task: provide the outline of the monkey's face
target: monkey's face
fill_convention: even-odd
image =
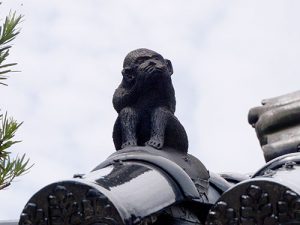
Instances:
[[[127,59],[127,63],[124,63],[124,68],[122,73],[127,82],[135,82],[136,78],[142,76],[145,81],[149,81],[151,82],[158,81],[164,77],[168,78],[172,75],[173,71],[172,66],[170,60],[165,59],[159,54],[150,50],[143,49],[139,52],[131,55],[130,53],[125,59],[125,62]],[[127,57],[131,58],[128,61]]]
[[[135,65],[137,73],[140,74],[144,75],[146,79],[155,79],[156,75],[157,76],[163,75],[170,76],[166,63],[162,56],[158,54],[156,54],[149,56],[145,56],[137,58]]]

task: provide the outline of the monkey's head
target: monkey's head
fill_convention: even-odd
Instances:
[[[169,77],[173,74],[173,70],[172,65],[170,60],[164,58],[158,53],[148,49],[141,48],[132,51],[128,53],[124,60],[122,73],[124,80],[128,83],[133,83],[138,75],[141,74],[148,78],[152,79],[160,76],[160,75]]]

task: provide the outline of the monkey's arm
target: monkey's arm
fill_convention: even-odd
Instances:
[[[137,100],[143,88],[144,81],[145,77],[144,78],[143,74],[139,74],[139,76],[137,76],[135,81],[133,85],[126,86],[126,82],[124,86],[124,79],[122,82],[119,86],[115,91],[113,98],[113,105],[115,109],[118,113],[125,107],[133,105]]]
[[[115,109],[118,113],[124,108],[131,105],[135,102],[137,97],[136,90],[133,86],[131,89],[125,88],[121,84],[115,91],[114,95],[113,96],[113,105]]]

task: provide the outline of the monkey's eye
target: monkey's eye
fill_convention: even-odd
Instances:
[[[161,57],[162,56],[156,55],[151,58],[158,61],[162,61],[164,59]]]

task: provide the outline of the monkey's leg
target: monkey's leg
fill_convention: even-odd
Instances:
[[[148,145],[158,149],[161,149],[164,145],[165,131],[167,123],[172,114],[169,110],[163,107],[159,107],[155,109],[154,110],[151,116],[151,129],[150,140],[146,142],[146,145]]]
[[[119,115],[121,127],[122,139],[122,144],[121,148],[123,148],[127,146],[136,146],[137,144],[136,134],[136,130],[138,119],[138,114],[136,110],[132,108],[128,107],[126,107],[120,111]]]

